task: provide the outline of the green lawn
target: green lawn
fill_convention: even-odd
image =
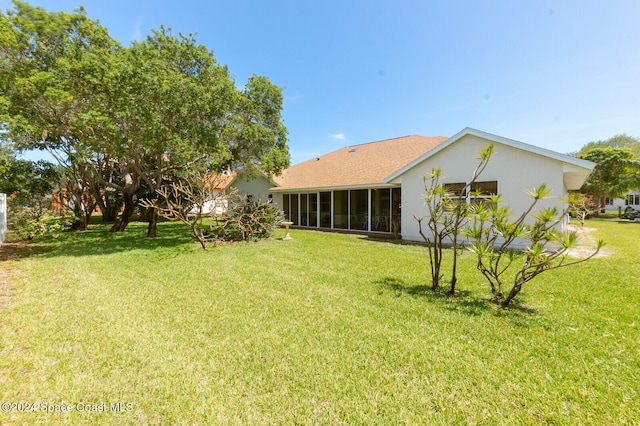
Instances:
[[[0,424],[347,424],[640,424],[640,224],[591,220],[586,226],[597,228],[596,236],[606,239],[609,256],[544,274],[525,287],[513,309],[503,311],[488,302],[489,292],[469,253],[463,256],[458,287],[461,291],[454,298],[430,293],[426,250],[422,246],[394,244],[341,235],[292,230],[293,240],[230,245],[203,251],[180,224],[161,223],[157,240],[145,240],[146,224],[132,223],[124,234],[109,234],[106,227],[94,224],[87,233],[65,234],[59,241],[31,249],[31,255],[5,262],[0,269],[14,272],[0,291],[0,402],[35,403],[36,412],[0,412]],[[41,409],[58,409],[71,404],[71,412],[46,414]],[[121,412],[110,410],[120,401]]]

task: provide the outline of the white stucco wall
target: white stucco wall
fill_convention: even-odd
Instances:
[[[239,192],[243,195],[251,195],[255,201],[256,200],[268,201],[269,189],[274,186],[271,182],[262,176],[257,177],[248,181],[241,178],[237,178],[232,184],[233,187],[237,188]]]
[[[468,182],[479,162],[479,152],[492,142],[496,150],[489,164],[477,181],[498,181],[498,190],[504,201],[514,212],[514,216],[518,216],[529,207],[532,200],[526,193],[526,191],[545,182],[552,191],[548,198],[540,201],[536,206],[535,210],[548,206],[556,206],[561,213],[563,206],[561,199],[567,197],[563,179],[563,166],[560,161],[484,139],[474,135],[466,135],[453,144],[417,165],[399,177],[402,185],[402,238],[407,240],[422,241],[418,231],[418,225],[413,216],[427,216],[427,209],[424,203],[424,195],[425,191],[423,178],[434,167],[442,169],[443,175],[442,183]]]
[[[272,203],[278,208],[282,210],[283,208],[283,194],[278,192],[272,192]]]

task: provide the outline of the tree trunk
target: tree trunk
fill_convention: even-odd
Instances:
[[[86,212],[80,203],[77,203],[73,210],[74,214],[74,219],[70,226],[70,231],[83,231],[87,230],[88,223],[92,214],[93,208],[89,208]]]
[[[71,223],[70,228],[71,231],[85,231],[87,228],[87,219],[84,214],[79,217],[77,215],[75,220]]]
[[[117,218],[118,210],[117,208],[109,207],[105,206],[105,210],[101,208],[102,216],[102,221],[105,223],[115,222],[116,218]]]
[[[109,232],[123,232],[126,228],[130,220],[133,213],[134,207],[134,193],[124,193],[124,209],[120,216],[111,228]]]
[[[117,197],[112,194],[107,194],[106,191],[102,194],[98,194],[101,196],[96,199],[102,213],[102,221],[106,223],[111,222],[115,222],[119,212],[122,207],[122,201]]]
[[[453,240],[453,257],[451,285],[448,294],[452,295],[455,294],[455,290],[457,279],[457,265],[458,249],[457,234],[455,234]]]
[[[440,288],[440,281],[441,277],[440,274],[442,259],[442,254],[441,243],[438,239],[434,238],[434,261],[432,267],[432,290],[437,292]]]
[[[520,291],[522,287],[522,283],[516,283],[512,288],[509,294],[506,299],[503,300],[499,305],[503,308],[508,308],[511,302],[516,296]]]
[[[156,236],[157,222],[158,220],[157,209],[153,208],[150,208],[148,213],[149,215],[149,222],[147,236],[149,238],[155,238]]]

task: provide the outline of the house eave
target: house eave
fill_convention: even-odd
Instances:
[[[301,187],[297,188],[279,187],[273,187],[268,191],[275,193],[290,193],[313,192],[325,192],[347,190],[372,189],[383,188],[394,188],[400,186],[395,184],[386,183],[374,183],[351,185],[328,186],[324,187]]]
[[[589,175],[596,165],[596,163],[553,151],[507,138],[468,127],[467,127],[436,147],[395,172],[384,179],[385,182],[390,183],[397,182],[402,175],[427,159],[435,155],[445,149],[465,136],[470,135],[485,139],[491,142],[495,142],[518,149],[519,149],[562,162],[565,169],[569,168],[573,170],[577,168],[581,169]]]

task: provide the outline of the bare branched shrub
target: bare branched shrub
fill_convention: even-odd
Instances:
[[[190,228],[193,236],[201,245],[204,250],[207,246],[207,236],[210,224],[205,223],[205,219],[215,214],[216,206],[226,206],[225,198],[235,195],[233,191],[220,191],[220,186],[228,177],[211,172],[207,169],[200,169],[192,172],[178,182],[174,182],[164,185],[157,189],[157,198],[153,200],[141,200],[140,205],[146,208],[154,208],[160,216],[169,220],[179,220]]]
[[[214,240],[217,246],[220,241],[235,241],[256,240],[270,237],[283,218],[281,211],[268,202],[255,201],[239,194],[235,188],[224,188],[228,176],[217,174],[205,169],[189,173],[184,179],[161,186],[156,192],[158,197],[154,200],[142,200],[140,206],[156,209],[160,216],[169,220],[179,220],[191,229],[193,237],[199,242],[203,249],[207,249],[207,242]]]
[[[270,237],[275,229],[284,219],[282,212],[271,204],[267,202],[253,200],[245,196],[238,196],[237,194],[229,198],[229,207],[222,215],[217,215],[216,220],[210,229],[208,237],[218,239],[216,240],[231,241],[237,241],[258,240]]]

